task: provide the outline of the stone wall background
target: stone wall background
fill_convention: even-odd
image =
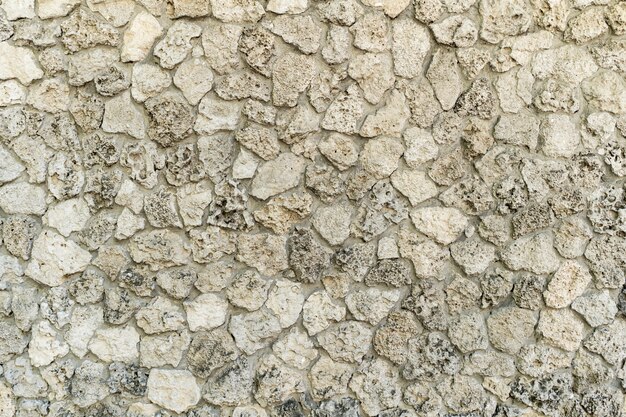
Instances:
[[[626,382],[626,299],[623,292],[626,257],[626,161],[626,1],[605,0],[200,0],[1,0],[0,19],[0,417],[148,417],[181,415],[186,417],[537,416],[615,417],[622,415]]]

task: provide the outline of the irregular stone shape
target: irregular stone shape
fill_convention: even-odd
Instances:
[[[298,319],[302,310],[305,298],[302,292],[302,288],[300,284],[294,283],[287,280],[275,281],[274,287],[269,292],[265,306],[273,312],[277,316],[282,327],[286,328],[294,324]]]
[[[185,59],[192,47],[191,40],[201,35],[202,28],[198,25],[184,20],[176,20],[168,30],[164,38],[158,43],[155,46],[153,54],[159,58],[159,65],[164,68],[171,69]]]
[[[285,106],[294,107],[297,103],[299,95],[308,87],[315,73],[312,58],[307,57],[296,53],[288,53],[277,59],[273,66],[272,79],[273,83],[272,98],[274,106]],[[293,68],[300,68],[297,76],[290,70]]]
[[[249,355],[266,346],[281,333],[281,326],[277,317],[272,313],[264,309],[261,309],[254,312],[232,316],[229,325],[229,330],[235,340],[237,347]]]
[[[177,367],[190,344],[191,339],[187,330],[180,332],[172,332],[164,333],[152,336],[143,336],[140,343],[140,365],[149,368],[155,368],[169,365]]]
[[[345,204],[343,205],[338,205],[318,208],[312,218],[312,223],[315,228],[326,241],[332,245],[339,245],[345,241],[349,236],[350,232],[349,226],[353,211],[350,205]]]
[[[30,214],[41,215],[46,212],[46,205],[45,201],[46,193],[43,188],[23,182],[11,183],[0,187],[0,208],[8,214]]]
[[[388,137],[383,137],[370,140],[366,143],[360,157],[361,163],[364,169],[376,178],[383,178],[389,176],[397,169],[400,158],[404,151],[403,145],[396,139]]]
[[[65,356],[69,351],[69,347],[60,335],[53,327],[49,321],[45,320],[33,325],[31,339],[28,350],[30,360],[33,366],[38,367],[48,365],[53,362],[55,358]]]
[[[584,336],[584,323],[574,312],[569,309],[559,309],[557,310],[547,309],[541,311],[540,317],[537,327],[537,332],[542,335],[546,343],[567,351],[577,351]]]
[[[388,362],[383,359],[375,358],[363,363],[356,371],[349,384],[350,388],[354,391],[362,406],[367,415],[372,416],[381,415],[380,411],[396,406],[400,403],[401,391],[399,387],[399,378],[398,371]]]
[[[13,46],[6,42],[0,42],[0,80],[17,79],[23,84],[28,85],[34,80],[42,78],[44,74],[40,68],[37,60],[33,52],[26,48],[18,47]]]
[[[586,266],[581,265],[575,261],[568,260],[562,263],[549,282],[546,290],[543,295],[546,305],[553,308],[563,308],[568,306],[578,297],[583,293],[592,279],[591,275]]]
[[[626,345],[624,336],[626,335],[626,322],[620,318],[608,325],[597,328],[584,342],[584,346],[592,352],[601,355],[610,365],[619,365],[626,355]]]
[[[530,27],[532,20],[531,10],[526,3],[520,0],[509,0],[503,1],[485,0],[481,0],[479,7],[479,11],[482,17],[481,33],[481,38],[491,43],[497,43],[506,36],[515,36],[525,33]]]
[[[111,327],[98,329],[93,336],[89,343],[89,350],[97,356],[101,360],[107,362],[117,362],[132,363],[137,361],[139,357],[138,345],[140,340],[140,336],[133,326],[128,325],[124,327]]]
[[[345,362],[361,362],[368,350],[373,336],[373,331],[369,325],[355,321],[346,321],[332,325],[317,336],[318,341],[322,348],[324,348],[333,360]]]
[[[346,92],[338,95],[328,108],[322,121],[321,127],[328,130],[336,131],[341,133],[350,134],[358,132],[358,124],[364,112],[362,97],[362,92],[355,84],[348,88]]]
[[[215,99],[207,95],[199,102],[198,112],[198,116],[194,125],[194,129],[197,133],[205,135],[211,135],[221,130],[230,131],[235,130],[239,122],[239,117],[241,109],[241,105],[236,102],[229,102]]]
[[[253,23],[258,21],[265,13],[262,5],[257,0],[212,0],[211,2],[213,15],[219,20],[226,23]]]
[[[558,157],[569,158],[576,154],[580,140],[580,136],[577,128],[567,115],[549,115],[542,123],[540,127],[540,135],[544,142],[542,149],[547,156],[555,158]]]
[[[609,71],[600,71],[597,75],[584,81],[581,86],[583,93],[589,104],[600,110],[618,114],[623,113],[626,109],[626,82],[620,75],[615,72]]]
[[[202,294],[191,301],[186,301],[184,304],[190,331],[194,332],[200,330],[210,330],[221,325],[225,322],[228,309],[228,302],[218,295],[212,294]]]
[[[336,133],[332,133],[321,141],[318,146],[321,153],[338,169],[343,171],[356,164],[358,160],[358,151],[352,139],[346,136]]]
[[[397,169],[391,176],[391,182],[394,187],[409,199],[411,205],[415,206],[425,201],[438,195],[438,189],[434,182],[424,172],[415,170],[405,169]]]
[[[36,281],[52,287],[61,285],[66,280],[68,275],[83,271],[91,261],[91,254],[72,241],[67,240],[57,233],[50,231],[45,231],[37,237],[33,244],[31,259],[25,271],[25,274]]]
[[[572,309],[582,315],[590,326],[595,327],[611,323],[617,312],[617,307],[608,290],[602,290],[604,291],[595,292],[578,297],[571,305]]]
[[[101,327],[104,322],[103,314],[103,310],[102,306],[89,305],[85,306],[75,306],[70,321],[70,328],[65,334],[65,340],[68,344],[73,354],[79,357],[83,357],[87,354],[89,342],[96,331]]]
[[[265,200],[270,197],[279,194],[292,188],[298,185],[301,177],[304,172],[305,164],[302,159],[291,153],[283,153],[276,158],[263,164],[257,171],[257,173],[252,182],[251,195],[262,200]]]
[[[437,207],[426,207],[416,209],[411,212],[411,218],[415,226],[419,231],[432,238],[440,244],[447,245],[457,240],[468,224],[468,218],[457,209]]]
[[[295,46],[305,54],[313,54],[319,50],[322,32],[322,28],[309,16],[297,16],[293,17],[285,16],[279,16],[273,20],[271,31],[279,36],[286,42]]]
[[[139,12],[133,19],[124,33],[122,41],[121,58],[122,62],[131,62],[142,61],[150,51],[154,42],[162,34],[162,27],[156,18],[150,14],[145,12]]]
[[[399,19],[392,22],[392,51],[394,62],[394,71],[397,76],[409,78],[415,77],[422,73],[422,67],[427,54],[430,48],[430,40],[427,29],[410,19]]]
[[[73,232],[82,230],[86,225],[90,217],[89,207],[83,198],[75,198],[60,202],[48,209],[44,217],[44,223],[58,230],[61,235],[67,237]]]
[[[373,325],[377,324],[388,315],[391,310],[400,298],[400,293],[396,290],[382,290],[375,288],[369,288],[364,290],[358,290],[350,293],[345,297],[346,304],[353,317],[358,320],[366,321]]]
[[[102,128],[105,132],[118,133],[125,133],[138,139],[143,139],[145,136],[145,130],[146,128],[143,115],[132,103],[129,91],[125,91],[116,97],[106,101]]]
[[[391,94],[386,101],[385,106],[381,108],[374,114],[367,117],[364,122],[359,135],[366,137],[373,137],[382,135],[399,137],[410,115],[409,107],[406,102],[405,96],[398,90],[393,90]]]
[[[201,397],[201,393],[194,377],[189,371],[181,370],[151,369],[147,383],[147,395],[150,400],[158,405],[178,413],[184,412],[188,410],[199,402]]]
[[[303,325],[307,330],[310,336],[312,336],[328,328],[332,322],[337,322],[343,319],[346,311],[345,307],[339,305],[332,300],[326,291],[317,291],[309,296],[303,306]]]
[[[543,232],[538,234],[520,238],[514,241],[505,248],[501,254],[501,258],[508,267],[514,270],[526,270],[538,274],[551,273],[557,270],[560,263],[557,255],[553,247],[553,240],[552,235],[548,232]]]
[[[190,252],[183,244],[182,238],[178,235],[168,230],[153,230],[136,235],[129,244],[129,252],[134,261],[138,263],[145,263],[149,265],[151,270],[156,271],[164,267],[183,265],[187,262]]]
[[[308,0],[270,0],[267,5],[267,10],[277,14],[297,14],[302,13],[307,10],[308,6]]]
[[[533,334],[537,319],[535,315],[532,311],[515,307],[506,307],[493,312],[487,319],[487,328],[490,341],[494,347],[506,353],[512,354],[516,354]]]
[[[453,52],[443,49],[439,49],[434,55],[426,73],[426,76],[430,82],[435,95],[444,110],[449,110],[453,108],[463,89],[457,58]]]
[[[208,61],[202,58],[193,58],[180,64],[176,71],[173,80],[174,84],[180,89],[187,100],[191,105],[197,105],[204,95],[211,90],[213,83],[213,74],[210,68]]]
[[[162,333],[168,331],[179,331],[185,328],[186,321],[181,307],[168,298],[162,296],[154,297],[149,304],[139,309],[135,315],[136,321],[138,326],[143,329],[145,333],[150,334]]]
[[[37,11],[38,16],[42,19],[47,19],[66,16],[80,3],[78,0],[42,0],[37,3],[38,6]]]
[[[366,53],[357,56],[351,60],[348,69],[348,73],[350,77],[357,81],[363,91],[363,95],[366,100],[373,104],[378,104],[387,90],[394,85],[393,66],[391,55],[387,53]]]

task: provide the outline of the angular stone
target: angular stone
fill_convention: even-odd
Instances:
[[[83,271],[91,261],[91,254],[72,241],[67,240],[57,233],[50,231],[45,231],[33,242],[32,257],[25,271],[25,274],[36,281],[49,286],[60,286],[71,274]]]
[[[302,159],[291,153],[283,153],[276,158],[263,164],[257,171],[257,173],[252,182],[251,195],[262,200],[265,200],[270,197],[279,194],[292,188],[298,185],[301,177],[304,172],[305,164]]]
[[[543,294],[546,305],[553,308],[563,308],[568,306],[578,297],[583,293],[591,281],[592,277],[587,267],[582,265],[575,261],[568,260],[562,263],[549,282],[546,290]]]
[[[154,403],[177,413],[181,413],[188,410],[199,402],[201,397],[200,387],[198,386],[194,377],[189,371],[181,370],[151,369],[147,384],[147,397]]]
[[[33,52],[26,48],[13,46],[6,42],[0,42],[0,80],[17,79],[24,85],[28,85],[34,80],[42,78],[44,74],[40,68],[37,60]]]
[[[139,12],[133,19],[124,33],[122,41],[121,58],[122,62],[129,62],[142,61],[150,51],[154,42],[162,34],[162,27],[156,18],[150,14],[145,12]]]
[[[139,358],[139,352],[138,345],[140,340],[140,336],[136,329],[131,325],[123,327],[110,327],[98,329],[89,343],[89,350],[97,356],[101,360],[107,362],[113,362],[135,363]]]

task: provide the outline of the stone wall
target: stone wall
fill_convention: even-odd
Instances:
[[[439,417],[622,417],[626,382],[626,195],[626,1],[608,0],[0,0],[0,417]]]

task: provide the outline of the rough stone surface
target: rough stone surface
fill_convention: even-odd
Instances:
[[[0,417],[617,417],[624,414],[626,334],[626,3],[616,0],[5,0],[0,3]]]

